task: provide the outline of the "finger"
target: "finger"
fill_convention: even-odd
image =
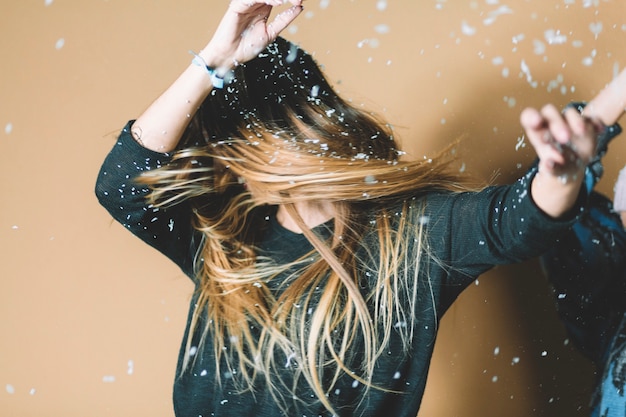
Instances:
[[[543,123],[543,119],[540,113],[536,109],[532,108],[527,108],[522,111],[520,118],[520,122],[522,126],[527,132],[532,130],[536,130],[541,128]]]
[[[540,161],[540,165],[544,171],[553,172],[555,166],[563,164],[565,160],[562,147],[559,143],[554,140],[548,128],[548,122],[539,110],[532,108],[525,108],[520,115],[520,121],[525,131],[529,141],[533,147]]]
[[[270,24],[267,25],[267,31],[271,41],[275,40],[278,35],[292,22],[296,19],[298,15],[302,12],[303,8],[301,5],[295,5],[277,15]]]
[[[521,114],[520,121],[525,131],[527,136],[535,148],[546,145],[557,148],[558,142],[555,141],[549,129],[549,122],[540,111],[533,108],[526,108]]]
[[[564,114],[564,116],[573,134],[571,140],[571,148],[585,164],[595,155],[596,147],[596,141],[597,131],[594,122],[588,118],[581,115],[574,109],[567,109]]]
[[[569,126],[569,128],[574,135],[584,135],[590,133],[593,128],[591,124],[589,119],[584,118],[576,109],[570,107],[563,112],[563,116]]]
[[[543,107],[540,112],[543,117],[551,135],[556,141],[562,144],[566,144],[571,140],[572,132],[567,122],[559,110],[553,105],[550,104]]]

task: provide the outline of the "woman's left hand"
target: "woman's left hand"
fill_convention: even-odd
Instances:
[[[597,135],[602,128],[601,124],[593,121],[589,118],[584,117],[574,108],[567,108],[562,114],[554,105],[548,105],[539,110],[530,108],[523,111],[521,115],[521,121],[530,142],[533,146],[539,158],[539,170],[542,174],[557,177],[565,181],[571,180],[582,173],[589,162],[595,154]]]
[[[602,124],[596,123],[589,118],[581,116],[575,108],[568,108],[562,114],[554,105],[548,105],[539,110],[530,108],[523,111],[521,115],[521,121],[530,142],[533,146],[539,158],[538,173],[533,179],[531,187],[531,195],[537,206],[551,217],[557,218],[563,215],[573,208],[580,192],[586,166],[596,153],[596,137]]]

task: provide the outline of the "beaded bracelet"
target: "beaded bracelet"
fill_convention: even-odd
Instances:
[[[209,76],[212,84],[214,88],[222,89],[224,85],[224,79],[218,76],[215,69],[207,65],[206,61],[202,57],[196,53],[190,50],[189,53],[193,55],[192,64],[193,64],[205,70]]]

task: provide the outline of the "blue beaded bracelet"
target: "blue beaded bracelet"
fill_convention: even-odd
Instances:
[[[218,76],[215,69],[207,65],[206,61],[200,56],[194,52],[190,50],[189,53],[193,55],[192,63],[197,66],[205,70],[209,76],[212,84],[214,88],[222,89],[224,85],[224,79]]]

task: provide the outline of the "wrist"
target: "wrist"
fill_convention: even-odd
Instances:
[[[531,196],[537,207],[552,218],[559,218],[566,214],[575,206],[580,194],[582,191],[582,179],[584,176],[584,171],[576,175],[571,175],[566,178],[547,173],[539,169],[532,178],[531,189]]]
[[[224,87],[224,77],[220,75],[216,69],[208,65],[208,63],[198,54],[192,51],[188,51],[193,55],[192,64],[197,67],[204,72],[205,72],[210,80],[213,87],[220,89]]]
[[[218,52],[218,49],[213,47],[209,44],[205,48],[198,52],[198,56],[201,57],[208,67],[212,68],[218,76],[222,78],[230,71],[236,66],[237,62],[227,54]]]

